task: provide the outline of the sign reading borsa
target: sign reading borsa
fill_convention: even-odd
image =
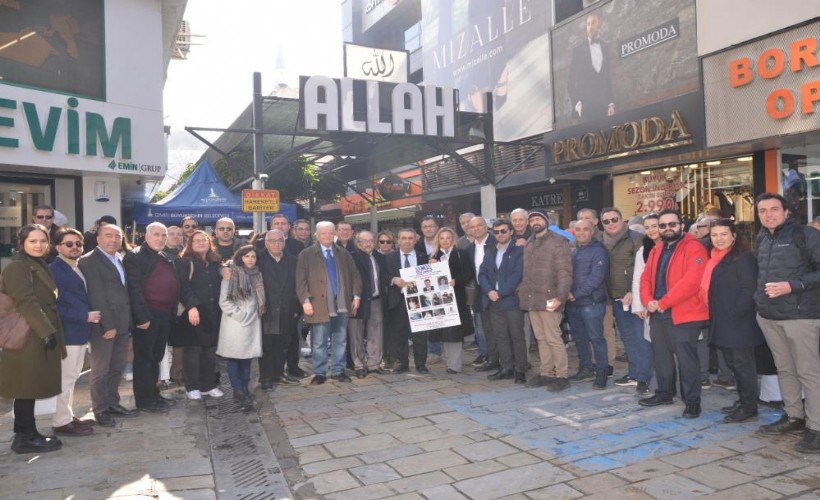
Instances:
[[[244,189],[242,192],[242,212],[279,212],[280,206],[279,194],[278,190],[268,190]]]

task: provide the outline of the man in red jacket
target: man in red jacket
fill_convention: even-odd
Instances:
[[[677,356],[681,376],[682,396],[686,406],[682,416],[695,419],[701,414],[701,382],[697,343],[700,332],[709,320],[708,308],[699,295],[700,284],[708,257],[705,248],[695,237],[683,232],[681,213],[671,209],[660,212],[659,223],[663,245],[656,245],[651,252],[641,280],[641,299],[650,315],[650,332],[654,357],[654,365],[658,386],[655,395],[638,401],[643,406],[672,405],[676,382],[675,356]]]

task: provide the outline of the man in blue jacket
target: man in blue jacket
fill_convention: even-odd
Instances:
[[[593,389],[605,389],[608,371],[607,346],[603,333],[603,321],[605,316],[607,295],[606,288],[606,279],[609,269],[609,256],[607,250],[599,240],[594,237],[594,228],[591,222],[579,219],[575,227],[576,246],[572,250],[573,281],[567,309],[572,336],[579,356],[579,371],[569,379],[575,381],[594,380]],[[594,351],[596,364],[593,370],[590,344]]]
[[[67,357],[62,360],[61,368],[62,376],[62,393],[57,396],[56,411],[53,423],[55,433],[79,436],[88,435],[93,432],[93,422],[80,420],[74,416],[72,405],[75,382],[81,373],[91,332],[91,323],[100,323],[100,311],[90,311],[89,301],[84,277],[78,266],[78,260],[83,252],[83,235],[75,229],[67,228],[57,231],[53,243],[57,251],[57,258],[49,266],[58,289],[57,308],[62,324],[66,345]]]
[[[514,378],[516,384],[526,383],[525,375],[527,359],[527,351],[524,334],[524,311],[520,310],[516,289],[523,278],[523,248],[512,243],[513,227],[509,220],[497,220],[492,226],[495,243],[486,247],[478,277],[481,290],[481,305],[490,321],[495,338],[499,359],[499,369],[486,377],[491,380],[497,380]]]

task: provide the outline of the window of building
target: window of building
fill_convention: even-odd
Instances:
[[[781,150],[781,192],[791,206],[790,209],[800,223],[805,224],[820,214],[820,144]]]
[[[421,22],[419,21],[406,30],[404,36],[404,46],[407,51],[413,52],[421,48]]]

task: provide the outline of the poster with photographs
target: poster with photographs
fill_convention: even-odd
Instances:
[[[460,320],[454,291],[450,284],[450,278],[449,266],[445,263],[436,263],[401,269],[401,277],[407,284],[404,290],[404,297],[409,317],[412,332],[422,331],[460,325]]]

